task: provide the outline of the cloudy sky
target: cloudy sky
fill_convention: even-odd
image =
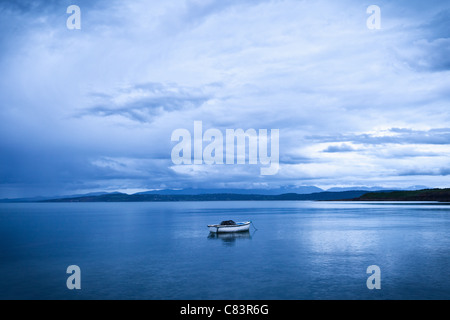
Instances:
[[[288,185],[313,185],[324,188],[347,186],[407,187],[414,185],[450,187],[450,1],[271,0],[259,0],[83,1],[36,1],[0,1],[0,198],[107,191],[131,192],[167,188],[275,188]],[[262,176],[259,165],[175,165],[171,159],[171,133],[179,127],[192,131],[195,120],[203,122],[204,129],[279,129],[280,169],[276,175]],[[67,29],[67,7],[74,4],[81,8],[81,30]],[[365,23],[370,16],[366,11],[371,4],[381,8],[381,30],[370,30]]]

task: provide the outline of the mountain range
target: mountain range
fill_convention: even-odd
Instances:
[[[381,192],[394,191],[398,189],[388,189],[380,187],[348,187],[342,188],[336,187],[325,190],[314,186],[287,186],[274,189],[235,189],[231,188],[213,189],[204,189],[194,188],[153,190],[131,194],[116,192],[100,192],[81,194],[51,196],[45,197],[37,197],[6,199],[0,199],[0,202],[72,202],[103,201],[208,201],[221,200],[225,201],[230,200],[335,200],[356,199],[369,192]],[[427,189],[425,186],[412,186],[408,188],[402,189],[402,191]]]

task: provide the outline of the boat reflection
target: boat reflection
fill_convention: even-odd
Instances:
[[[243,232],[236,232],[222,233],[210,232],[208,236],[208,239],[220,239],[222,240],[224,245],[234,245],[236,241],[237,240],[245,239],[249,239],[253,238],[249,231],[245,231]]]

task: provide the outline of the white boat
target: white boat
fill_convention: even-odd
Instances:
[[[224,224],[225,221],[220,224],[218,224],[208,225],[209,231],[215,233],[222,233],[239,232],[248,231],[250,227],[251,221],[231,223],[229,224]]]

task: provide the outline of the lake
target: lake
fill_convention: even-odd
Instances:
[[[436,203],[384,203],[284,201],[244,201],[238,202],[46,203],[0,203],[0,299],[214,299],[298,300],[303,299],[450,299],[450,206]],[[253,224],[248,233],[212,236],[206,226],[230,219],[237,221],[251,220]],[[81,271],[81,290],[69,290],[66,285],[67,269],[71,265],[78,265]],[[366,283],[370,275],[366,269],[373,264],[380,268],[380,289],[369,290]]]

